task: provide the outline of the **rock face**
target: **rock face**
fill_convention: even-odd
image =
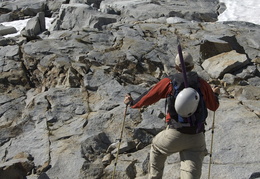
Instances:
[[[259,38],[260,30],[258,25],[242,22],[216,22],[218,14],[223,11],[224,5],[215,0],[208,1],[200,0],[193,1],[121,0],[73,0],[43,1],[16,0],[18,1],[1,1],[0,21],[23,19],[27,17],[31,18],[23,31],[16,37],[0,37],[0,155],[1,159],[0,178],[73,178],[78,179],[111,178],[114,168],[123,119],[126,118],[116,171],[116,178],[139,179],[147,177],[150,145],[153,137],[164,128],[165,101],[161,100],[155,104],[138,110],[128,109],[125,115],[124,95],[130,92],[135,99],[165,76],[176,72],[173,67],[173,60],[177,53],[177,38],[180,39],[183,49],[191,53],[195,61],[195,70],[211,84],[221,86],[220,107],[215,114],[215,128],[213,148],[213,162],[211,170],[211,179],[223,179],[252,178],[259,175],[260,156],[258,155],[260,138],[259,131],[260,102],[259,77],[260,42]],[[180,165],[178,153],[167,158],[164,178],[178,178]],[[209,112],[206,136],[208,150],[210,149],[211,137],[210,130],[214,112]],[[205,157],[201,178],[208,178],[209,157]],[[43,16],[56,18],[47,31]]]

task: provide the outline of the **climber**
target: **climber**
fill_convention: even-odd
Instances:
[[[219,105],[218,96],[220,92],[219,87],[212,87],[195,72],[193,71],[194,65],[193,59],[190,53],[183,51],[182,55],[186,70],[187,80],[190,90],[187,91],[184,84],[184,78],[182,74],[181,60],[178,53],[175,59],[175,67],[179,73],[173,75],[162,79],[149,90],[144,93],[135,100],[128,94],[125,96],[124,103],[129,105],[132,108],[139,108],[153,104],[161,99],[166,98],[167,104],[167,110],[166,119],[167,127],[154,137],[151,146],[150,156],[149,175],[149,179],[162,179],[165,161],[169,155],[179,152],[181,163],[181,179],[199,179],[201,175],[202,164],[204,157],[207,153],[204,131],[205,133],[205,121],[207,117],[207,109],[214,111],[218,109]],[[182,94],[184,97],[178,96]]]

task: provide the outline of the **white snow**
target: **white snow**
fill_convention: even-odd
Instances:
[[[9,22],[5,22],[1,23],[2,25],[7,26],[11,26],[16,28],[17,32],[17,33],[5,35],[4,37],[13,37],[19,35],[21,30],[25,27],[29,19],[26,19],[22,20],[18,20]],[[51,23],[52,22],[54,18],[45,18],[46,28],[47,30],[50,27]]]
[[[249,22],[260,25],[260,0],[218,0],[221,2],[225,3],[225,4],[227,8],[223,13],[219,15],[218,20],[219,21],[244,21]]]

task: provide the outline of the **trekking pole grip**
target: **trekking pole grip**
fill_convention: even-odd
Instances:
[[[126,108],[129,104],[130,106],[131,101],[130,99],[128,103],[126,103]],[[127,93],[130,97],[131,97],[131,93]]]

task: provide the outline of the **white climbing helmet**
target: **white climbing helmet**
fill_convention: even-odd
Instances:
[[[199,94],[198,93],[195,89],[188,87],[189,88],[184,88],[177,96],[175,102],[175,109],[178,114],[183,117],[190,117],[196,110],[197,109],[200,98]]]

